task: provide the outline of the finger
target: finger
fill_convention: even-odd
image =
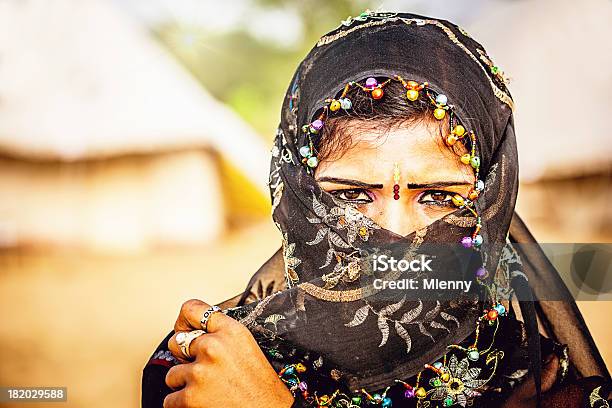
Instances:
[[[163,408],[185,408],[187,405],[187,401],[185,391],[180,391],[174,392],[166,396],[163,403]]]
[[[165,381],[167,386],[174,390],[182,388],[186,385],[187,381],[191,368],[189,364],[182,364],[171,367],[166,376]]]
[[[174,333],[174,334],[169,340],[167,344],[168,348],[168,349],[175,358],[180,362],[184,364],[190,362],[186,358],[177,342],[176,337],[179,333]],[[191,350],[191,345],[190,347],[190,352]]]
[[[183,303],[174,328],[175,331],[190,331],[196,329],[201,329],[200,321],[204,313],[210,306],[210,305],[200,300],[192,299]]]
[[[547,362],[543,368],[542,377],[541,388],[543,393],[548,391],[552,388],[556,381],[558,373],[559,365],[559,360],[557,356],[553,354],[551,359]]]

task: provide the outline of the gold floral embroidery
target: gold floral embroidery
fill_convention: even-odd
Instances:
[[[299,276],[295,270],[295,268],[301,264],[301,260],[293,255],[297,244],[288,242],[287,233],[284,233],[282,242],[283,246],[283,257],[284,261],[286,278],[287,284],[289,288],[296,284],[299,280]]]

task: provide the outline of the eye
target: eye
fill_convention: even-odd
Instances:
[[[344,190],[335,190],[330,192],[333,196],[347,202],[362,204],[369,203],[373,201],[369,194],[365,190],[361,189],[346,189]]]
[[[430,205],[433,205],[445,207],[454,207],[454,204],[452,202],[452,198],[456,193],[446,191],[436,190],[430,190],[424,192],[419,199],[419,203]]]

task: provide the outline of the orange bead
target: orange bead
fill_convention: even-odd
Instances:
[[[487,319],[493,321],[498,318],[498,311],[494,309],[492,309],[488,311],[487,315]]]
[[[408,81],[406,85],[408,87],[406,88],[417,90],[419,86],[417,82],[413,81]]]
[[[477,191],[474,190],[469,193],[468,198],[473,201],[474,200],[477,198],[478,198],[479,194],[478,191]]]
[[[457,136],[453,135],[449,135],[446,139],[446,143],[449,147],[450,146],[454,145],[457,141],[458,140]]]
[[[377,99],[377,100],[382,98],[384,94],[382,88],[376,88],[372,90],[372,98]]]

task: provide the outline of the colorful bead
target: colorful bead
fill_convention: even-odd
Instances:
[[[468,198],[473,201],[474,200],[478,198],[479,194],[480,193],[476,190],[472,190],[468,195]]]
[[[475,156],[471,158],[470,163],[473,168],[478,168],[480,165],[480,158],[477,156]]]
[[[298,384],[298,388],[303,392],[307,391],[308,387],[306,382],[303,381]]]
[[[460,159],[460,161],[464,164],[469,164],[471,159],[471,155],[469,153],[465,153],[467,154],[462,155]]]
[[[457,142],[458,139],[456,135],[450,134],[446,139],[446,143],[448,146],[452,146],[453,145]]]
[[[448,382],[450,379],[450,374],[448,373],[443,373],[440,378],[444,382]]]
[[[382,98],[384,94],[384,92],[382,88],[376,88],[372,90],[371,94],[373,99],[374,99],[378,100]]]
[[[427,392],[426,391],[423,387],[419,387],[415,392],[416,397],[420,399],[424,398],[427,396]]]
[[[454,205],[458,207],[462,206],[465,202],[464,198],[460,195],[459,194],[455,194],[451,199]]]
[[[404,397],[408,399],[413,398],[415,397],[415,393],[414,389],[406,389],[404,393]]]
[[[366,79],[365,86],[368,88],[373,88],[377,86],[378,84],[377,80],[375,78],[371,77]]]
[[[480,355],[480,353],[475,349],[470,349],[468,352],[467,356],[470,361],[476,361],[479,359]]]
[[[492,321],[496,320],[499,314],[499,313],[496,309],[492,309],[488,311],[486,316],[488,320]]]
[[[485,187],[484,181],[480,180],[478,180],[476,184],[476,189],[480,191],[484,190],[484,186]]]
[[[316,156],[311,156],[313,157],[308,158],[307,163],[308,166],[312,168],[316,167],[318,164],[318,160]]]
[[[329,107],[332,112],[338,111],[341,107],[341,103],[337,100],[333,100],[330,104]]]
[[[311,130],[313,130],[316,132],[320,131],[323,128],[324,124],[322,120],[320,119],[316,119],[318,120],[313,121],[310,126]]]
[[[443,366],[442,362],[438,362],[440,361],[433,363],[433,367],[438,370],[440,370]]]
[[[453,405],[454,403],[454,399],[453,401],[452,397],[446,397],[443,402],[443,403],[445,407],[449,407]]]
[[[445,109],[440,108],[436,108],[433,113],[435,118],[439,120],[441,120],[445,117],[446,111]]]
[[[387,408],[388,408],[392,406],[392,402],[391,398],[387,397],[383,398],[383,399],[380,407]]]
[[[411,81],[413,80],[406,82],[406,86],[407,88],[417,90],[419,88],[419,84],[415,81]]]
[[[352,108],[352,103],[350,99],[346,98],[341,98],[343,99],[340,99],[341,108],[345,110],[348,110]]]
[[[302,146],[299,150],[299,152],[301,156],[306,158],[311,156],[311,151],[309,146]]]
[[[354,404],[352,405],[357,405],[357,406],[361,405],[362,399],[362,397],[360,396],[356,396],[352,398],[351,401]]]
[[[502,304],[498,303],[495,307],[495,311],[496,309],[498,313],[500,315],[505,315],[506,311],[506,309]]]
[[[488,271],[483,267],[479,267],[475,273],[475,276],[479,279],[485,279],[488,275]]]
[[[472,240],[472,238],[468,236],[466,236],[462,238],[461,243],[464,248],[471,248],[473,243]]]
[[[447,96],[443,94],[438,94],[436,98],[436,103],[440,104],[441,105],[446,105],[448,101],[448,100]]]
[[[305,364],[299,363],[295,365],[295,368],[298,373],[304,373],[306,370]]]
[[[482,245],[483,241],[483,239],[482,235],[478,234],[479,235],[474,236],[472,240],[474,245],[477,246],[478,246]]]
[[[409,89],[406,93],[406,95],[407,99],[411,101],[415,101],[418,99],[419,95],[419,91],[414,89]]]
[[[458,125],[453,129],[452,133],[459,137],[462,137],[465,133],[465,129],[462,125]]]
[[[442,382],[440,378],[439,377],[435,377],[432,381],[432,385],[435,387],[438,387],[442,385]]]

